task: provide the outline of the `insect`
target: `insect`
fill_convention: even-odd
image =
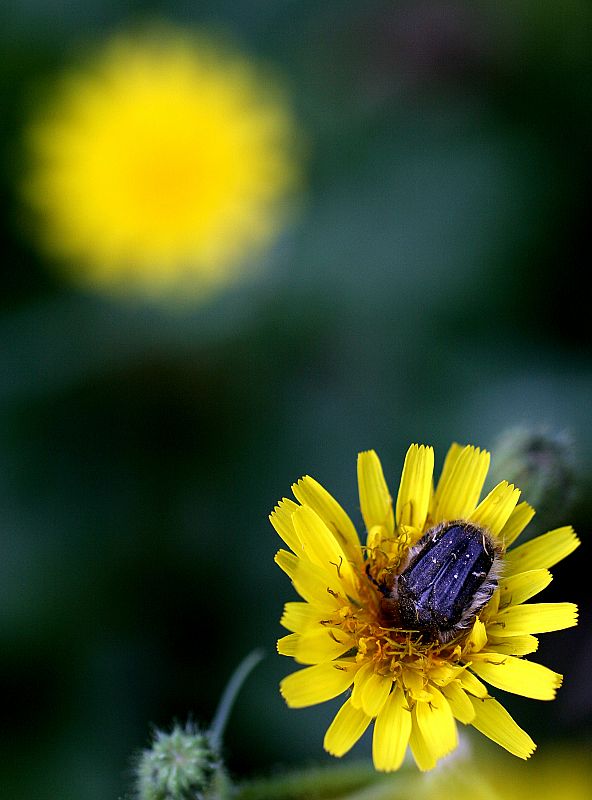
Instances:
[[[395,576],[390,594],[390,602],[395,601],[397,621],[406,629],[417,631],[443,643],[451,640],[460,631],[469,627],[497,588],[501,562],[501,547],[487,531],[473,524],[461,520],[442,524],[428,531],[409,552],[407,564],[400,574]]]

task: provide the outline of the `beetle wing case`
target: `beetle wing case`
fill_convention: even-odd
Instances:
[[[410,551],[407,566],[396,578],[393,595],[398,600],[400,617],[403,627],[436,637],[442,642],[450,641],[459,630],[469,627],[479,610],[487,603],[497,586],[501,561],[501,548],[487,531],[469,523],[460,521],[444,523],[427,532]]]

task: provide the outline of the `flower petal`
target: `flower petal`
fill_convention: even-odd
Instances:
[[[389,696],[376,720],[373,737],[373,757],[374,765],[377,770],[387,772],[397,770],[402,764],[410,737],[412,722],[411,714],[407,708],[404,694],[401,688],[397,687]]]
[[[466,642],[465,646],[469,652],[478,652],[484,647],[487,642],[487,629],[485,625],[480,619],[476,618]]]
[[[434,504],[438,502],[441,494],[445,486],[448,482],[452,474],[458,458],[465,448],[466,447],[455,442],[449,448],[446,455],[443,467],[436,489],[433,499]]]
[[[490,635],[488,642],[488,649],[496,653],[508,655],[522,656],[531,654],[537,651],[539,644],[538,639],[534,636],[527,634],[522,636],[497,637]]]
[[[353,688],[351,696],[351,702],[354,707],[362,709],[362,694],[366,682],[374,672],[374,666],[372,662],[368,661],[362,665],[356,674]]]
[[[484,684],[479,681],[476,677],[466,670],[464,670],[459,676],[459,680],[463,689],[467,692],[475,697],[482,699],[488,696],[488,691]]]
[[[342,655],[353,647],[355,642],[351,637],[340,629],[319,625],[318,629],[310,629],[300,635],[295,647],[293,656],[298,663],[307,664],[315,664],[330,661]]]
[[[280,624],[292,632],[302,633],[307,629],[318,624],[327,617],[326,611],[306,602],[287,602],[284,606],[284,611],[280,621]]]
[[[280,692],[290,707],[296,708],[309,706],[324,702],[336,697],[349,688],[353,681],[358,666],[355,662],[341,661],[335,661],[328,663],[319,664],[302,669],[287,676],[280,683]]]
[[[305,476],[292,486],[292,491],[301,504],[309,506],[322,520],[331,531],[346,552],[351,560],[361,561],[361,545],[356,529],[348,515],[337,501],[315,480],[309,476]]]
[[[448,684],[455,679],[464,671],[464,667],[457,665],[447,663],[443,663],[429,669],[428,678],[429,676],[429,681],[439,687],[442,687]]]
[[[469,520],[482,527],[486,528],[495,536],[500,534],[516,505],[520,496],[520,491],[506,481],[502,481],[486,497],[469,517]]]
[[[441,689],[448,702],[455,718],[464,724],[468,724],[475,718],[475,711],[471,702],[468,696],[461,686],[459,682],[453,681]]]
[[[340,595],[342,588],[338,582],[336,575],[329,576],[326,571],[308,561],[304,560],[285,550],[279,550],[275,557],[275,561],[280,567],[291,579],[296,590],[304,600],[321,608],[333,611],[340,605]],[[346,599],[342,597],[342,602]]]
[[[488,471],[490,460],[489,452],[470,446],[463,448],[453,462],[451,467],[439,482],[435,500],[433,520],[435,524],[445,520],[466,519],[475,509]]]
[[[499,534],[501,539],[504,543],[506,548],[510,546],[520,535],[535,515],[535,511],[527,502],[523,501],[516,506]]]
[[[378,673],[374,672],[367,679],[364,684],[361,697],[362,708],[367,715],[375,717],[381,710],[389,695],[393,682],[392,675],[381,675]]]
[[[375,451],[371,450],[358,454],[358,477],[360,504],[365,524],[368,531],[377,526],[383,527],[387,535],[392,536],[394,531],[394,520],[392,499],[385,481],[381,463]]]
[[[553,700],[561,683],[563,677],[542,665],[520,658],[493,653],[484,653],[472,659],[471,670],[488,683],[500,689],[534,699],[545,700]]]
[[[427,748],[436,761],[449,753],[458,746],[458,738],[456,725],[451,707],[443,694],[433,686],[429,686],[429,691],[432,699],[428,702],[417,702],[415,709],[417,724]]]
[[[472,724],[477,730],[519,758],[528,759],[536,749],[536,745],[528,734],[520,728],[503,706],[493,698],[489,697],[482,699],[470,698],[475,710],[476,714]]]
[[[412,725],[409,740],[409,744],[412,754],[417,766],[420,771],[428,771],[435,767],[437,760],[429,747],[422,734],[417,723],[416,714],[416,710],[417,706],[414,706],[411,713],[412,721]]]
[[[499,585],[500,593],[500,602],[503,607],[511,605],[515,606],[526,601],[546,588],[552,580],[552,575],[547,569],[538,569],[516,574],[510,577],[502,578]]]
[[[512,636],[561,630],[575,626],[577,622],[578,610],[576,604],[565,602],[557,603],[540,603],[512,606],[498,612],[496,616],[488,625],[488,629],[493,635],[504,636]]]
[[[408,450],[403,468],[396,506],[396,522],[397,528],[404,525],[420,529],[424,527],[429,508],[432,489],[434,462],[434,452],[432,447],[414,444]]]
[[[572,527],[566,526],[554,530],[527,542],[509,551],[506,556],[506,565],[505,570],[507,576],[539,568],[549,568],[567,556],[579,546],[580,542]]]
[[[367,715],[360,709],[354,708],[349,700],[344,703],[326,732],[324,739],[324,748],[332,755],[340,757],[350,750],[363,734],[371,721],[371,717]]]
[[[279,639],[277,643],[277,650],[280,655],[285,655],[290,657],[294,657],[296,650],[296,646],[300,638],[300,634],[295,633],[291,633]]]
[[[301,506],[293,513],[292,520],[304,553],[311,561],[325,570],[329,575],[333,574],[340,581],[346,583],[352,595],[357,592],[352,566],[339,542],[318,515],[310,508],[306,506]]]
[[[426,689],[427,677],[424,671],[418,669],[408,668],[404,667],[401,672],[401,676],[408,696],[417,701],[429,702],[431,698],[431,694]]]
[[[299,553],[301,549],[301,545],[293,525],[291,517],[294,512],[299,506],[291,500],[284,498],[278,503],[269,517],[271,523],[278,534],[290,549],[295,553]]]

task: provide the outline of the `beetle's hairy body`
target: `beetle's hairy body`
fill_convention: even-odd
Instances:
[[[497,587],[500,575],[501,547],[486,530],[467,522],[456,521],[443,523],[427,532],[409,552],[406,566],[394,580],[391,597],[397,601],[400,624],[406,629],[417,631],[441,642],[447,642],[472,624],[477,614],[488,601]]]

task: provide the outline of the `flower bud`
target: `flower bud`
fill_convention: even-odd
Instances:
[[[525,426],[508,429],[501,434],[492,449],[492,472],[494,478],[500,476],[511,482],[521,490],[523,499],[535,508],[537,514],[532,531],[551,528],[567,516],[575,500],[576,490],[576,470],[571,436],[564,432],[552,432],[543,428],[529,428]]]
[[[136,792],[138,800],[217,800],[223,796],[218,787],[222,775],[220,758],[212,743],[209,733],[200,730],[188,722],[184,727],[175,725],[169,734],[156,729],[153,737],[152,746],[148,749],[143,751],[136,765]]]

